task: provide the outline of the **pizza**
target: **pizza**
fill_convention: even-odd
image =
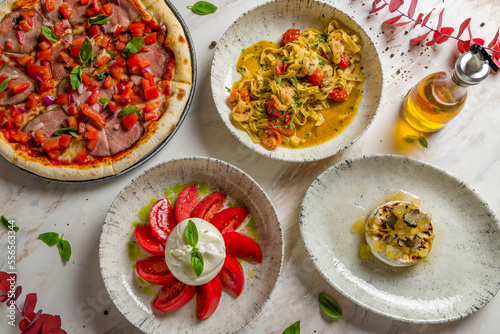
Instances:
[[[94,180],[118,174],[145,158],[170,135],[179,123],[193,90],[193,67],[189,44],[180,22],[164,1],[150,0],[7,0],[0,8],[0,154],[10,162],[30,172],[45,178],[66,181]]]

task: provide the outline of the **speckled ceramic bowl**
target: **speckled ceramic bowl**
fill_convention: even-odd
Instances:
[[[166,162],[149,169],[129,183],[119,194],[110,208],[102,228],[99,253],[101,273],[106,287],[114,303],[123,315],[138,328],[146,333],[231,333],[243,327],[257,315],[266,303],[280,274],[283,254],[282,232],[277,215],[270,200],[257,183],[241,170],[225,162],[211,158],[191,157]],[[163,313],[152,308],[151,302],[160,286],[141,285],[130,257],[129,245],[135,241],[134,232],[134,222],[139,220],[138,212],[154,198],[163,198],[165,190],[179,184],[186,184],[193,181],[202,182],[226,193],[233,201],[242,200],[252,214],[256,226],[249,235],[258,242],[263,252],[263,261],[260,265],[241,260],[245,276],[245,287],[238,299],[223,291],[218,308],[208,320],[196,321],[196,297],[175,312]],[[140,258],[150,256],[142,251]]]
[[[280,0],[269,2],[255,8],[244,14],[231,25],[223,36],[216,49],[211,71],[211,82],[213,97],[219,113],[225,125],[245,146],[265,156],[282,161],[299,162],[319,160],[336,154],[349,146],[362,135],[374,119],[380,100],[383,84],[382,69],[376,48],[363,28],[348,15],[327,3],[310,0]],[[294,149],[279,147],[273,150],[267,150],[261,144],[257,144],[252,141],[246,132],[236,127],[231,120],[231,108],[228,101],[229,93],[225,87],[232,87],[233,83],[242,77],[236,70],[236,64],[242,50],[262,40],[280,41],[283,33],[289,28],[299,29],[312,28],[323,30],[332,19],[338,20],[348,28],[360,34],[362,45],[362,63],[365,80],[362,87],[363,95],[356,116],[348,127],[342,133],[325,143],[309,148],[300,148]]]
[[[328,282],[344,295],[362,306],[379,314],[399,320],[420,323],[439,323],[462,318],[478,310],[489,302],[500,289],[500,229],[498,221],[486,203],[470,188],[463,182],[439,168],[423,162],[402,156],[375,155],[346,160],[329,168],[314,181],[304,197],[300,214],[300,229],[306,249],[318,270]],[[361,234],[352,233],[351,228],[360,217],[367,217],[388,192],[393,190],[403,190],[417,196],[422,202],[422,208],[432,214],[436,238],[428,258],[411,267],[392,267],[373,257],[361,258],[357,251],[364,238]]]

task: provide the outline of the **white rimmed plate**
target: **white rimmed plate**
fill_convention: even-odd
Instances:
[[[500,286],[500,229],[498,221],[486,203],[466,184],[438,167],[406,157],[389,155],[373,155],[346,160],[331,167],[324,172],[311,184],[303,200],[300,215],[300,228],[304,244],[317,269],[329,283],[344,295],[365,308],[393,319],[418,323],[439,323],[462,318],[480,309],[494,297]],[[362,237],[349,231],[353,224],[361,217],[370,214],[367,209],[389,192],[400,189],[421,198],[423,207],[432,214],[436,237],[428,261],[423,261],[411,267],[395,268],[385,264],[374,257],[363,259],[357,254]]]
[[[211,71],[211,85],[214,100],[221,118],[231,133],[247,147],[262,155],[281,161],[299,162],[319,160],[336,154],[349,146],[361,136],[372,122],[378,108],[383,84],[382,69],[376,48],[363,28],[348,15],[329,4],[311,0],[279,0],[263,4],[245,13],[230,26],[221,39],[216,50]],[[338,20],[348,28],[361,36],[362,49],[361,53],[363,70],[365,81],[362,86],[363,94],[357,113],[351,124],[340,134],[327,142],[310,148],[300,148],[294,149],[279,147],[273,150],[267,150],[260,144],[254,143],[245,131],[238,128],[231,122],[231,108],[228,102],[229,93],[225,87],[232,87],[233,83],[242,77],[236,70],[236,64],[242,50],[262,40],[267,40],[279,42],[283,33],[290,28],[298,29],[313,28],[323,30],[332,19]]]
[[[231,333],[243,327],[257,315],[268,300],[281,271],[283,248],[282,234],[277,215],[272,204],[267,196],[257,183],[241,170],[223,161],[202,157],[191,157],[166,162],[149,169],[130,182],[119,194],[110,208],[102,228],[99,253],[101,273],[106,287],[112,300],[122,314],[134,325],[145,333]],[[258,242],[263,252],[263,264],[254,264],[247,261],[241,261],[245,274],[245,288],[240,296],[235,298],[224,291],[218,307],[214,314],[206,320],[200,321],[196,319],[196,298],[175,312],[165,313],[154,310],[151,305],[155,292],[161,287],[149,287],[150,293],[145,292],[141,286],[128,254],[127,242],[135,241],[133,225],[134,221],[139,221],[138,212],[154,198],[163,198],[165,189],[178,184],[186,184],[193,181],[205,183],[227,193],[228,197],[235,201],[241,200],[251,212],[255,221]]]

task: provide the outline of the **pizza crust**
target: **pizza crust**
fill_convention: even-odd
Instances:
[[[83,165],[52,165],[47,157],[32,157],[27,154],[18,143],[10,143],[0,131],[0,152],[7,161],[29,172],[45,178],[63,181],[84,181],[95,180],[115,175],[134,165],[146,156],[166,139],[174,130],[178,124],[185,109],[188,101],[193,92],[193,67],[190,47],[184,30],[174,14],[164,1],[150,0],[128,0],[139,10],[144,18],[154,16],[158,22],[163,22],[168,30],[164,46],[174,52],[176,62],[171,87],[171,97],[160,96],[166,103],[166,109],[157,121],[151,123],[142,138],[131,147],[113,157],[108,157],[100,159],[95,162]],[[18,0],[6,0],[0,7],[0,20],[15,8],[19,8],[23,4]],[[39,11],[41,7],[39,1],[32,8]]]

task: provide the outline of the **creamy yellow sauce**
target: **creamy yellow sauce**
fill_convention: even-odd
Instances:
[[[298,137],[303,139],[301,144],[297,147],[283,143],[282,145],[291,148],[303,148],[315,146],[321,144],[330,140],[339,134],[350,125],[356,114],[362,94],[359,83],[353,89],[345,101],[334,101],[328,98],[328,102],[330,107],[319,112],[323,117],[325,121],[321,126],[315,126],[315,121],[311,119],[303,126],[297,126],[296,133]],[[244,76],[252,75],[261,67],[260,62],[260,55],[265,48],[280,48],[280,44],[274,42],[263,40],[245,49],[243,49],[236,66],[237,71]],[[239,83],[243,78],[233,84],[233,89],[237,88]]]

